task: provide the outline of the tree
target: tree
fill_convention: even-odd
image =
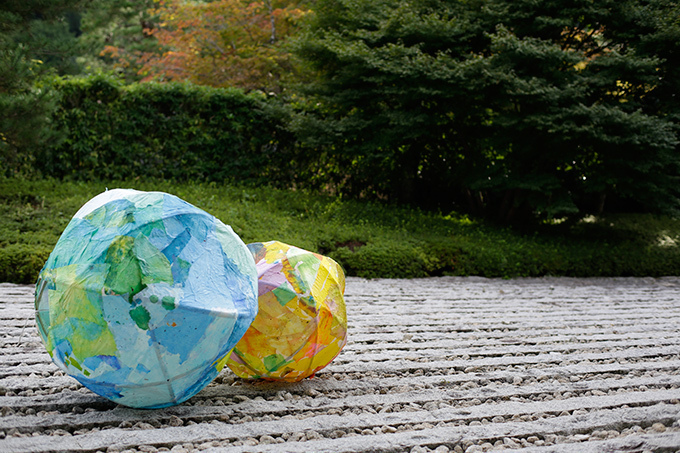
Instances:
[[[30,166],[31,151],[57,137],[51,126],[51,113],[55,107],[55,93],[37,83],[47,73],[68,73],[76,71],[75,57],[70,50],[77,33],[77,23],[69,23],[68,18],[79,8],[81,1],[57,0],[48,2],[37,0],[6,0],[0,6],[0,157],[3,161],[2,172],[10,174]]]
[[[386,1],[320,0],[311,28],[297,46],[297,52],[319,76],[305,91],[322,107],[319,115],[303,114],[294,126],[335,165],[336,182],[345,192],[437,206],[464,203],[471,209],[507,221],[528,216],[553,217],[601,210],[608,196],[661,209],[677,206],[678,153],[677,100],[668,99],[677,82],[659,78],[659,74],[677,74],[669,56],[678,50],[667,22],[677,29],[677,6],[671,1],[591,1],[472,0],[468,1],[416,0],[404,4]]]
[[[254,2],[239,0],[216,0],[211,2],[171,0],[160,0],[152,13],[157,19],[156,25],[146,30],[147,34],[156,38],[160,52],[122,53],[117,48],[109,47],[105,51],[122,61],[141,65],[139,72],[143,77],[143,81],[153,80],[168,81],[190,81],[197,84],[218,87],[236,86],[247,90],[280,91],[283,77],[292,70],[288,52],[283,45],[286,39],[295,29],[299,20],[305,13],[303,2],[286,0],[263,0]]]
[[[521,0],[512,4],[502,1],[493,2],[496,17],[504,22],[490,35],[489,56],[484,59],[484,71],[491,76],[485,83],[497,90],[486,104],[495,114],[490,128],[491,147],[498,152],[494,170],[472,187],[487,192],[500,208],[499,215],[510,218],[518,211],[531,209],[548,216],[602,211],[608,198],[657,209],[677,207],[678,137],[676,126],[663,112],[650,107],[649,98],[658,87],[658,73],[668,63],[653,52],[642,52],[640,46],[643,36],[657,32],[653,19],[668,13],[668,8],[650,8],[646,2],[633,1],[623,2],[534,2]]]
[[[82,34],[79,45],[82,60],[89,72],[104,71],[112,70],[121,77],[130,82],[138,81],[142,78],[138,73],[142,66],[136,61],[138,56],[146,52],[153,52],[158,46],[157,40],[146,31],[155,27],[156,17],[153,16],[154,0],[91,0],[87,8],[82,14]]]

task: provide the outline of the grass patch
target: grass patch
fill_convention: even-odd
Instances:
[[[246,243],[276,240],[330,256],[338,261],[348,274],[369,278],[384,277],[421,277],[437,275],[474,275],[490,277],[505,277],[555,275],[578,276],[649,276],[680,275],[680,219],[639,214],[617,215],[588,219],[575,225],[546,225],[533,232],[519,232],[453,213],[446,215],[424,212],[411,208],[344,200],[301,192],[204,184],[178,184],[166,181],[89,182],[27,181],[15,179],[0,179],[0,282],[32,283],[73,214],[89,199],[108,188],[128,188],[163,191],[176,195],[214,215],[233,228]]]

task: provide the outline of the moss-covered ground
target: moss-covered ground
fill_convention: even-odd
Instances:
[[[502,227],[455,213],[432,213],[407,207],[347,200],[295,191],[202,184],[181,184],[165,181],[87,182],[64,182],[53,180],[0,179],[0,282],[32,283],[73,214],[89,199],[108,188],[128,188],[163,191],[176,195],[216,216],[235,230],[246,243],[277,240],[328,255],[338,261],[349,275],[368,277],[419,277],[435,275],[470,275],[497,277],[556,275],[579,276],[647,276],[680,275],[680,219],[642,214],[622,214],[588,218],[573,225],[543,225],[528,231]]]

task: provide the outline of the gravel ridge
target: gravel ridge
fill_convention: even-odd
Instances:
[[[347,278],[346,297],[349,325],[349,343],[337,359],[313,378],[293,384],[241,380],[226,369],[211,384],[183,405],[159,410],[135,410],[116,405],[88,391],[53,365],[39,338],[34,321],[33,286],[0,284],[0,452],[256,452],[467,452],[499,451],[533,453],[560,452],[680,452],[680,278],[562,278],[490,279],[474,277],[439,277],[420,279],[363,279]]]

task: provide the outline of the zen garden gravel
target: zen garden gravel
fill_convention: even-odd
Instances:
[[[89,391],[54,367],[38,336],[34,318],[33,287],[0,283],[0,452],[159,452],[486,452],[680,452],[680,277],[591,279],[555,278],[497,280],[493,279],[444,277],[412,280],[348,278],[346,293],[349,328],[349,343],[334,362],[311,379],[293,384],[244,381],[224,369],[215,381],[190,400],[178,406],[157,410],[136,410],[117,405]]]

